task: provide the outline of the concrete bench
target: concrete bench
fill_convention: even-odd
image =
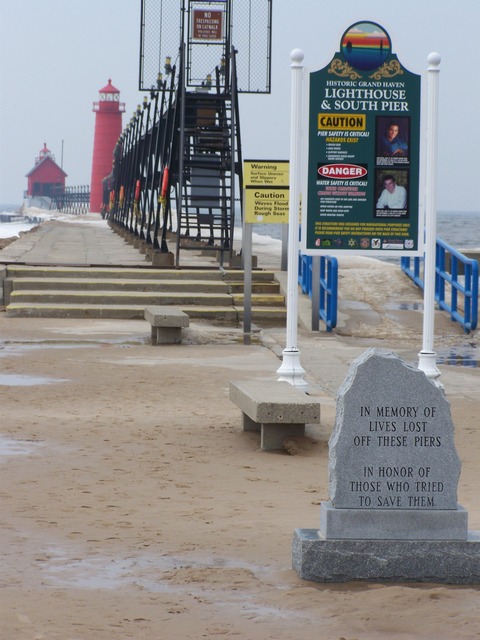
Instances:
[[[229,399],[241,409],[243,417],[243,431],[261,431],[261,449],[266,450],[283,449],[285,439],[294,436],[303,436],[305,432],[305,424],[320,423],[320,403],[312,400],[302,391],[285,381],[257,380],[230,381]]]
[[[163,344],[179,344],[181,341],[181,328],[189,326],[189,316],[178,308],[170,306],[150,306],[145,308],[144,317],[151,325],[151,341],[152,345]]]

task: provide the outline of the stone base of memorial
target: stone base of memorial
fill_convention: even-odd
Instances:
[[[465,541],[419,540],[402,540],[324,539],[316,529],[296,529],[293,542],[293,567],[302,579],[325,583],[337,583],[353,581],[388,582],[426,582],[452,584],[480,584],[480,532],[470,531]]]
[[[480,584],[480,531],[468,531],[468,513],[457,502],[457,486],[461,466],[454,445],[454,431],[449,405],[443,393],[422,372],[407,365],[391,352],[371,349],[354,362],[338,394],[336,424],[330,440],[329,483],[331,500],[320,505],[320,529],[297,529],[294,534],[292,555],[293,567],[301,578],[318,582],[378,581],[447,583],[452,584]]]

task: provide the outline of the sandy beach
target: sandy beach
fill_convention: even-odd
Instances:
[[[334,335],[299,330],[299,346],[311,392],[321,402],[321,425],[308,425],[306,437],[291,442],[287,452],[260,451],[259,434],[241,431],[240,411],[228,399],[229,380],[249,378],[274,379],[285,337],[283,329],[264,329],[250,346],[242,345],[240,330],[191,323],[182,345],[153,347],[149,343],[149,327],[144,321],[75,320],[8,318],[0,312],[0,390],[2,401],[2,425],[0,438],[1,548],[0,640],[90,640],[234,638],[253,640],[472,640],[480,637],[480,587],[474,586],[362,583],[323,585],[301,580],[291,568],[291,545],[294,528],[317,528],[320,503],[328,498],[328,441],[335,419],[335,394],[352,360],[370,346],[389,347],[411,362],[421,347],[418,318],[393,307],[387,314],[393,271],[366,261],[344,264],[340,327]],[[469,511],[469,529],[480,529],[480,507],[477,488],[480,484],[479,369],[439,364],[456,429],[456,444],[462,463],[458,500]],[[466,336],[446,318],[436,324],[437,344],[446,354],[477,345],[477,336]],[[360,269],[376,269],[379,290],[370,294]],[[401,297],[420,295],[407,283]]]

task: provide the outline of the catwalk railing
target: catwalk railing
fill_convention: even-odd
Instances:
[[[436,263],[435,298],[439,307],[449,313],[452,320],[460,323],[467,333],[477,329],[479,296],[478,288],[479,282],[479,273],[478,260],[467,257],[440,239],[436,240]],[[423,274],[423,258],[419,257],[413,258],[413,268],[409,257],[401,258],[401,268],[413,281],[416,285],[423,289],[424,285]]]
[[[177,267],[180,246],[183,250],[197,248],[202,241],[207,249],[231,252],[231,237],[233,232],[235,192],[233,182],[241,164],[232,149],[240,146],[239,138],[232,141],[237,121],[233,116],[223,125],[225,104],[233,105],[227,109],[238,109],[232,89],[227,92],[223,88],[220,69],[216,69],[208,86],[196,92],[186,92],[185,84],[184,51],[180,48],[178,60],[169,69],[167,80],[159,79],[157,87],[136,111],[130,122],[122,133],[115,148],[112,173],[104,181],[104,213],[113,223],[122,227],[145,245],[145,253],[162,254],[156,263],[166,264],[173,256],[167,245],[167,234],[175,235]],[[232,51],[231,76],[235,77],[234,51]]]
[[[60,188],[53,191],[52,192],[50,207],[51,210],[56,210],[70,214],[79,215],[88,213],[90,204],[90,190],[89,186],[73,186],[71,187]]]
[[[479,289],[479,273],[478,260],[467,257],[440,239],[436,241],[436,269],[435,298],[439,308],[449,313],[452,320],[460,323],[467,333],[476,329],[478,324]],[[312,330],[318,330],[318,318],[325,322],[327,332],[336,327],[337,319],[338,287],[338,264],[337,259],[329,256],[313,257],[299,254],[299,282],[303,293],[312,298]],[[404,272],[418,286],[423,289],[423,258],[401,258],[401,267]]]
[[[151,92],[149,101],[145,98],[143,106],[139,106],[117,142],[114,152],[113,172],[104,181],[104,208],[109,219],[128,230],[155,249],[166,248],[166,235],[171,216],[168,194],[170,189],[170,166],[175,149],[173,132],[175,127],[176,112],[175,105],[175,67],[173,67],[167,81],[159,80],[157,90]]]

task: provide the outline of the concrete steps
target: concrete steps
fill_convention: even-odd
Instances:
[[[197,292],[199,284],[199,280],[182,280],[178,279],[166,280],[143,279],[85,278],[53,278],[49,277],[41,278],[24,277],[15,279],[15,291],[76,291],[80,290],[93,292],[105,290],[113,290],[117,292],[142,292],[149,293],[174,291],[179,292]],[[229,292],[229,286],[226,282],[210,280],[206,280],[202,282],[202,293],[220,294]]]
[[[45,277],[62,278],[111,278],[153,280],[180,280],[189,279],[205,281],[210,280],[234,282],[243,282],[243,271],[238,269],[228,269],[222,270],[213,268],[177,269],[158,269],[146,267],[120,267],[50,266],[8,265],[8,272],[7,277],[12,278]],[[254,270],[252,276],[255,282],[270,282],[274,280],[274,271]]]
[[[238,270],[200,269],[175,269],[84,267],[58,267],[12,265],[7,268],[4,284],[4,293],[7,317],[52,317],[129,319],[144,318],[144,307],[152,305],[174,305],[186,313],[193,319],[204,319],[213,323],[235,325],[242,321],[244,300],[243,283],[243,272]],[[252,273],[252,322],[283,327],[286,317],[285,300],[272,272],[259,270]]]
[[[213,280],[222,280],[222,272],[217,269],[157,269],[145,267],[123,267],[67,266],[50,266],[8,265],[8,277],[15,278],[26,278],[30,277],[47,278],[71,278],[126,279],[156,280],[161,279],[172,280],[176,279]],[[265,276],[270,272],[263,272]]]

